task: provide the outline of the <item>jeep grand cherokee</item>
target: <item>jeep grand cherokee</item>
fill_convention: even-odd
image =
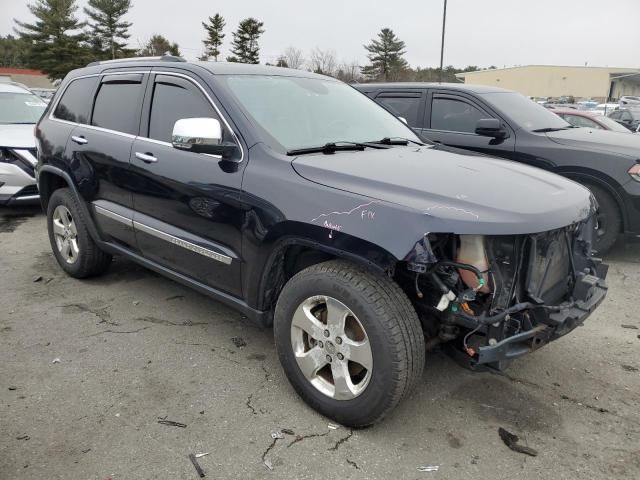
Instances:
[[[605,296],[606,267],[591,256],[594,203],[586,188],[549,172],[504,160],[488,159],[480,170],[471,153],[423,143],[406,125],[370,99],[337,80],[302,71],[261,66],[202,62],[188,63],[173,57],[151,60],[103,62],[69,73],[37,127],[39,185],[53,251],[61,268],[78,279],[105,272],[114,254],[119,254],[226,303],[264,325],[273,325],[278,356],[293,387],[311,407],[346,425],[363,426],[379,421],[420,381],[426,350],[445,342],[471,365],[501,365],[573,330],[598,306]]]

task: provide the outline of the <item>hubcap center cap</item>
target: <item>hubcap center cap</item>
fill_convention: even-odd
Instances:
[[[328,341],[326,341],[325,344],[325,349],[329,354],[333,354],[336,352],[336,348],[334,344],[332,342]]]

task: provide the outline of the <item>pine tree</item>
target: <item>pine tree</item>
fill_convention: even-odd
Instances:
[[[369,45],[363,47],[369,52],[368,57],[371,64],[361,68],[362,74],[373,80],[381,80],[388,81],[397,79],[400,73],[407,69],[408,64],[402,56],[405,54],[405,43],[398,38],[390,28],[383,28],[378,35],[378,39],[373,39]]]
[[[203,57],[214,57],[215,61],[217,61],[220,54],[220,48],[223,42],[225,35],[223,31],[225,24],[224,18],[220,14],[216,13],[213,17],[209,17],[208,22],[209,23],[201,22],[207,33],[207,37],[203,42],[205,46],[205,53]]]
[[[34,24],[15,20],[17,26],[15,30],[19,35],[21,39],[33,46],[27,62],[29,67],[41,70],[53,79],[61,79],[71,70],[86,65],[90,58],[86,43],[86,34],[80,30],[86,25],[77,19],[74,14],[77,9],[74,0],[35,0],[35,3],[28,5],[29,10],[36,18]]]
[[[176,56],[180,56],[179,47],[177,43],[172,43],[162,35],[154,34],[149,40],[138,52],[138,56],[161,56],[167,54]]]
[[[240,22],[237,31],[233,33],[232,51],[233,56],[227,58],[227,61],[236,61],[242,63],[259,64],[259,50],[258,39],[263,32],[264,34],[263,23],[253,18],[247,18]]]
[[[90,20],[89,25],[91,29],[92,46],[100,45],[104,52],[101,56],[105,58],[119,58],[131,56],[134,52],[126,47],[126,41],[130,36],[128,30],[132,24],[122,19],[127,14],[131,7],[131,0],[89,0],[88,5],[83,10]]]

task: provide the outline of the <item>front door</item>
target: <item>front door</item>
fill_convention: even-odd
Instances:
[[[215,107],[213,101],[198,81],[181,74],[154,74],[150,81],[145,98],[140,136],[133,143],[131,162],[135,185],[133,202],[135,211],[134,224],[138,245],[145,257],[204,284],[235,296],[241,296],[240,265],[242,211],[238,202],[245,162],[238,159],[233,162],[211,155],[183,151],[172,147],[171,137],[174,124],[178,119],[207,117],[218,119],[223,127],[225,140],[234,140],[230,128]]]
[[[481,105],[470,98],[457,94],[434,91],[428,95],[424,126],[420,133],[426,138],[438,143],[510,159],[514,159],[515,141],[515,133],[502,121],[503,125],[509,132],[509,137],[501,140],[479,135],[474,132],[479,119],[498,118]]]

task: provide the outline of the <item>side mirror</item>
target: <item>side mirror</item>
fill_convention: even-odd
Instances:
[[[486,119],[481,119],[477,121],[475,132],[478,135],[500,139],[507,137],[507,131],[501,126],[500,120],[493,118],[488,118]]]
[[[206,154],[219,155],[226,159],[231,158],[238,148],[236,144],[231,142],[227,143],[222,141],[222,128],[219,120],[212,118],[185,118],[175,122],[172,134],[172,146],[177,149]]]

